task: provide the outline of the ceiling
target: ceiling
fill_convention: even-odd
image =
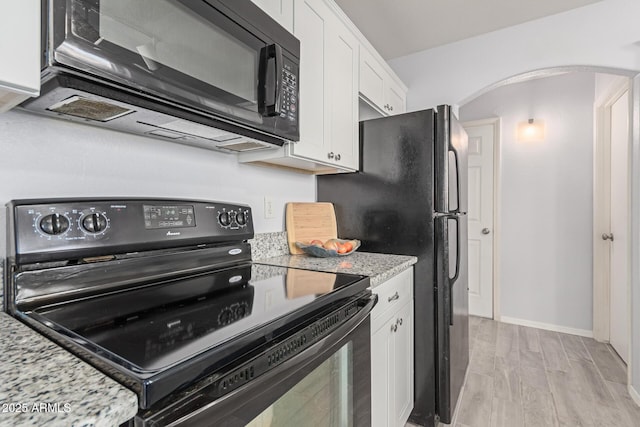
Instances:
[[[569,10],[597,2],[602,0],[365,0],[335,0],[339,5],[382,56],[386,60],[395,58],[449,43]]]

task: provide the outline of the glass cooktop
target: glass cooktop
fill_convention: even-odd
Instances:
[[[321,306],[323,297],[357,283],[354,293],[364,290],[368,284],[362,282],[362,276],[312,271],[265,265],[248,265],[162,282],[108,295],[36,309],[28,314],[48,326],[60,330],[78,342],[88,342],[101,353],[106,352],[110,358],[123,361],[139,372],[152,372],[164,369],[209,349],[216,347],[285,316],[310,306]]]

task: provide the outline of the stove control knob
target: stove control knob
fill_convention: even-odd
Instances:
[[[66,216],[56,213],[47,215],[41,219],[39,224],[40,228],[45,234],[52,235],[58,235],[66,232],[69,228],[70,223],[68,218]]]
[[[236,221],[238,224],[238,225],[242,226],[246,225],[247,221],[246,213],[244,212],[238,212],[236,215]]]
[[[222,212],[218,214],[218,219],[221,225],[225,227],[230,225],[231,221],[231,218],[228,212]]]
[[[98,213],[92,213],[87,215],[82,219],[81,223],[84,230],[90,233],[99,233],[105,230],[107,226],[107,221],[106,217],[102,214]]]

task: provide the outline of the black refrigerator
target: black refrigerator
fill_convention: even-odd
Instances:
[[[418,260],[414,267],[414,304],[415,324],[414,351],[415,401],[410,420],[418,425],[429,426],[451,422],[469,361],[467,211],[467,134],[452,114],[450,106],[440,106],[436,108],[360,122],[360,169],[358,173],[318,176],[317,181],[317,200],[334,202],[340,237],[361,239],[360,251],[417,256]]]

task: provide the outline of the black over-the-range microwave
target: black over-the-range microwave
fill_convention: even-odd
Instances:
[[[21,108],[38,113],[202,147],[235,152],[276,147],[299,139],[299,77],[300,44],[295,37],[249,0],[42,0],[42,82],[41,95],[22,104]]]

